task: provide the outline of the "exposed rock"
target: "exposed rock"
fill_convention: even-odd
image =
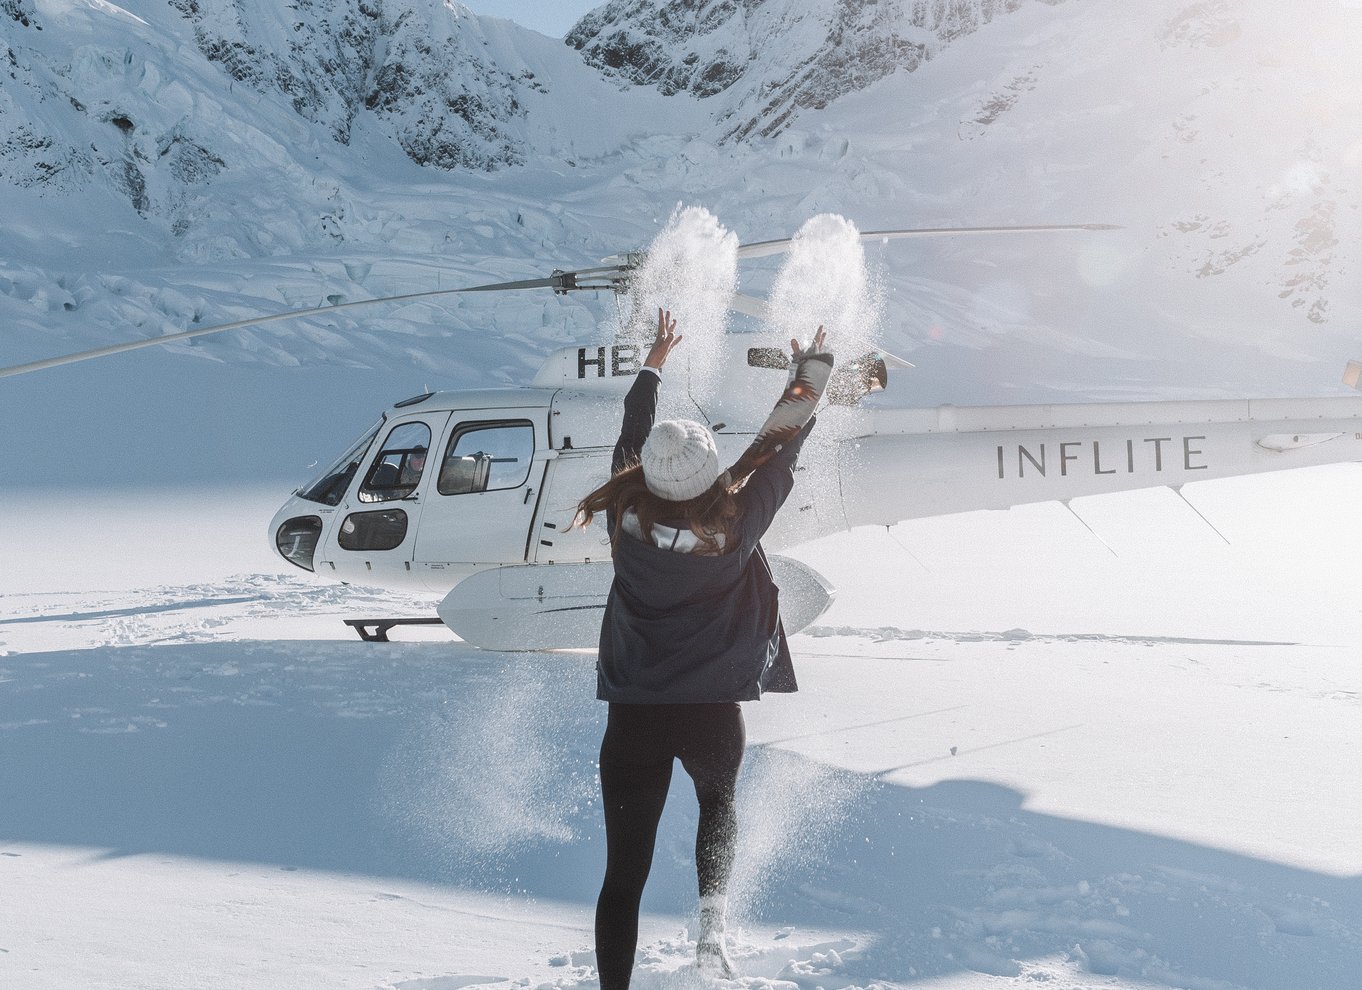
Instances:
[[[6,46],[3,69],[11,84],[0,88],[0,180],[24,188],[35,188],[45,192],[59,193],[82,186],[94,171],[95,163],[87,152],[49,125],[46,114],[34,113],[34,108],[59,97],[59,90],[52,80],[33,69],[38,60],[30,51]]]
[[[38,22],[33,0],[0,0],[0,17],[7,16],[24,27],[28,27],[42,30],[42,25]]]
[[[725,138],[741,140],[752,135],[771,136],[781,131],[801,109],[821,109],[842,95],[865,88],[896,71],[912,71],[955,39],[972,32],[999,15],[1017,10],[1026,0],[809,0],[615,0],[586,16],[566,35],[565,43],[580,51],[588,63],[627,84],[653,86],[666,94],[687,92],[701,98],[729,94],[719,117],[729,123]],[[1063,0],[1040,0],[1053,5]]]
[[[177,181],[186,185],[200,184],[208,181],[227,168],[227,163],[212,151],[197,143],[193,139],[178,133],[172,133],[162,141],[158,157],[162,159],[171,176]]]
[[[411,0],[297,0],[283,10],[259,0],[169,0],[192,25],[198,49],[237,80],[262,94],[280,93],[300,116],[329,128],[337,141],[348,144],[357,114],[368,111],[377,116],[399,144],[417,163],[445,169],[466,168],[489,170],[525,160],[519,129],[524,115],[517,94],[525,83],[486,55],[476,19],[458,4],[438,5]]]
[[[0,143],[0,178],[22,188],[40,187],[57,192],[83,184],[92,170],[93,163],[87,155],[68,145],[64,145],[51,135],[40,133],[27,123],[21,123],[12,129],[6,128],[4,139]],[[0,125],[6,123],[5,114],[0,112]]]

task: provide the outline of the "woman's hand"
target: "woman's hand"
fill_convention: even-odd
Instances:
[[[797,339],[792,338],[790,342],[794,363],[797,364],[806,357],[813,354],[826,352],[826,335],[824,327],[820,325],[817,330],[810,346],[807,350],[801,347]]]
[[[655,339],[644,362],[644,366],[656,370],[660,370],[664,364],[671,350],[683,339],[681,334],[675,334],[676,322],[671,316],[669,310],[658,309],[658,327]]]

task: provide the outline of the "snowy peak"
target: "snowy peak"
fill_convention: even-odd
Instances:
[[[580,51],[588,63],[629,84],[656,87],[665,94],[687,92],[702,98],[728,94],[720,117],[728,127],[724,138],[741,140],[752,135],[770,137],[782,132],[802,109],[821,109],[841,96],[864,89],[899,70],[911,72],[951,42],[1024,5],[1028,0],[849,0],[706,0],[615,0],[586,16],[567,34],[566,43]],[[1063,0],[1041,0],[1053,6]]]
[[[0,91],[0,182],[53,194],[69,193],[99,178],[143,215],[175,213],[207,178],[239,165],[281,164],[295,149],[323,139],[349,145],[361,115],[371,119],[371,128],[421,166],[487,171],[524,161],[526,156],[525,94],[543,88],[516,55],[514,39],[492,53],[481,20],[459,4],[430,5],[416,0],[300,0],[283,6],[268,0],[169,0],[168,4],[128,3],[132,10],[106,3],[44,7],[33,0],[0,0],[4,86]],[[324,130],[315,135],[289,121],[290,114]]]
[[[500,67],[486,54],[477,19],[463,6],[451,3],[433,5],[410,0],[299,0],[286,6],[254,0],[210,4],[199,0],[169,0],[193,27],[195,42],[205,57],[257,92],[283,94],[302,117],[328,127],[338,142],[347,143],[357,114],[372,110],[414,162],[441,168],[493,169],[525,160],[521,132],[524,113],[516,92],[532,81]]]
[[[108,210],[112,228],[145,219],[160,227],[156,242],[176,241],[181,260],[278,253],[335,230],[327,216],[338,210],[315,177],[334,169],[405,173],[408,161],[442,171],[488,171],[525,162],[538,135],[527,121],[527,106],[545,101],[541,49],[600,87],[598,74],[581,64],[572,52],[504,21],[477,17],[461,5],[405,0],[186,0],[61,3],[38,0],[0,0],[0,184],[40,197],[85,196],[83,209]],[[224,236],[221,221],[255,213],[257,204],[264,213],[296,213],[298,222],[289,238]],[[260,190],[272,185],[292,189],[288,202],[258,203]],[[37,246],[49,241],[38,224],[30,232]],[[184,236],[198,231],[204,242],[190,246]]]

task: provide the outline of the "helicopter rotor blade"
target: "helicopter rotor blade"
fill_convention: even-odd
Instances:
[[[558,295],[571,291],[607,289],[618,293],[626,290],[629,276],[642,262],[644,254],[632,253],[605,259],[619,262],[594,268],[569,271],[555,270],[549,277],[493,283],[454,289],[436,290],[341,303],[268,315],[103,347],[0,369],[0,378],[32,372],[192,338],[311,315],[326,314],[352,308],[394,302],[408,302],[464,293],[539,288],[550,288]],[[937,236],[1109,230],[1121,228],[1107,224],[1080,224],[1001,227],[925,228],[860,232],[861,241]],[[758,258],[786,252],[794,242],[794,238],[741,244],[736,252],[739,259]],[[744,296],[735,296],[733,308],[760,318],[765,316],[767,306],[759,300]]]
[[[863,241],[942,236],[1093,231],[1122,229],[1119,225],[1103,224],[1078,224],[1074,225],[1047,225],[923,228],[859,232],[859,238]],[[737,257],[743,260],[770,256],[788,251],[796,239],[788,238],[740,245],[737,250]]]
[[[915,369],[916,365],[904,359],[898,357],[883,350],[878,350],[876,353],[888,366],[903,369]]]
[[[487,284],[453,289],[435,290],[347,302],[256,317],[134,341],[126,342],[0,369],[0,378],[32,372],[125,352],[221,332],[302,317],[336,312],[347,309],[384,303],[408,302],[464,293],[551,287],[558,294],[580,289],[619,289],[625,270],[617,265],[569,272],[557,271],[548,277]]]

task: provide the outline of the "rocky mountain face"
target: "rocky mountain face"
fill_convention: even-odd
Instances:
[[[389,137],[414,163],[444,170],[490,171],[524,163],[534,151],[526,122],[526,97],[546,87],[525,64],[488,42],[488,23],[457,3],[410,0],[145,0],[55,11],[46,26],[33,0],[0,0],[6,79],[0,95],[0,181],[53,191],[73,188],[103,173],[139,212],[192,198],[192,190],[240,158],[244,149],[184,109],[216,100],[204,96],[222,82],[287,108],[344,146],[362,121]],[[957,38],[1030,0],[613,0],[580,20],[566,39],[562,71],[606,75],[629,87],[654,87],[662,94],[716,98],[717,139],[734,141],[780,133],[802,109],[818,108],[900,70],[910,71]],[[224,105],[246,126],[268,131],[270,125]],[[281,138],[270,132],[249,145],[258,150]],[[134,75],[136,97],[128,99],[125,85]]]
[[[3,0],[0,4],[0,24],[3,28],[3,60],[0,90],[0,179],[22,188],[47,185],[59,190],[71,177],[71,172],[88,173],[92,166],[89,156],[61,139],[39,121],[32,104],[61,104],[60,91],[49,74],[37,67],[26,42],[43,30],[31,0]]]
[[[522,64],[503,65],[489,52],[482,21],[458,4],[434,5],[417,0],[183,0],[38,9],[32,0],[0,0],[0,182],[57,195],[103,179],[142,215],[182,213],[196,190],[233,165],[285,165],[290,152],[279,143],[314,141],[307,126],[301,131],[273,108],[282,106],[344,146],[363,116],[417,164],[447,170],[489,171],[525,160],[524,95],[544,88]]]
[[[525,275],[525,258],[573,252],[590,259],[632,244],[673,202],[702,203],[749,236],[775,236],[824,211],[850,216],[864,227],[1119,222],[1128,232],[1040,251],[987,243],[988,267],[963,262],[948,241],[918,254],[896,277],[918,328],[952,327],[952,344],[982,347],[1023,327],[1062,322],[1081,311],[1122,347],[1174,308],[1180,326],[1239,340],[1244,326],[1314,329],[1348,324],[1358,310],[1356,173],[1362,152],[1354,122],[1362,115],[1350,48],[1331,42],[1362,29],[1362,7],[1315,0],[1284,25],[1272,0],[732,0],[612,0],[579,21],[564,44],[444,0],[0,0],[0,198],[8,245],[0,261],[0,308],[7,294],[28,309],[82,307],[86,288],[107,302],[109,327],[163,318],[180,329],[204,308],[188,295],[130,312],[125,283],[70,280],[66,273],[352,254],[340,284],[321,287],[314,271],[276,281],[269,304],[301,305],[348,293],[374,269],[367,295],[401,292],[388,259],[409,252],[414,272],[431,256],[469,258],[468,283]],[[1076,279],[1102,297],[1102,307],[1051,291]],[[240,285],[224,275],[211,291],[231,297]],[[239,313],[266,303],[230,298]]]
[[[704,99],[726,94],[720,114],[729,140],[779,134],[802,109],[821,109],[840,96],[861,90],[897,71],[912,71],[954,40],[1025,4],[1025,0],[788,0],[615,0],[587,15],[567,34],[566,43],[580,51],[588,63],[630,85],[653,86],[665,94],[687,92]],[[1039,0],[1052,6],[1064,0]]]
[[[339,176],[354,169],[403,170],[404,158],[435,171],[489,172],[523,163],[532,152],[526,101],[545,98],[545,88],[520,56],[520,47],[560,49],[508,23],[477,17],[459,4],[414,0],[141,0],[48,6],[31,0],[0,0],[0,185],[20,190],[29,202],[57,197],[106,226],[123,227],[122,210],[148,222],[149,246],[186,261],[271,254],[338,237],[354,208]],[[288,214],[293,223],[233,223],[231,218]],[[36,221],[26,231],[33,245],[56,244]],[[560,62],[596,77],[564,47]],[[22,238],[24,225],[10,210],[10,233]],[[286,199],[264,195],[270,188],[292,190]]]
[[[168,0],[187,20],[200,53],[256,92],[284,94],[299,115],[328,127],[337,141],[347,144],[357,115],[370,111],[416,163],[440,168],[490,170],[525,160],[517,125],[524,116],[518,93],[534,79],[501,67],[486,53],[477,18],[457,4],[436,5],[415,0],[298,0],[286,5],[247,0]]]
[[[26,27],[33,26],[36,17],[32,0],[0,0],[0,18],[7,17]]]

